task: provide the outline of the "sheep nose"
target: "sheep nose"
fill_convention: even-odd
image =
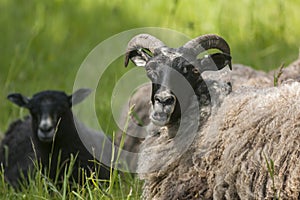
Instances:
[[[39,129],[44,132],[48,132],[52,130],[54,128],[51,126],[40,126]]]
[[[53,129],[53,126],[51,118],[49,116],[47,117],[42,117],[42,119],[39,125],[39,129],[44,132],[47,132]]]
[[[170,96],[166,96],[162,97],[158,96],[155,97],[155,101],[156,101],[164,106],[171,105],[173,105],[175,101],[175,97],[172,95],[168,95]]]

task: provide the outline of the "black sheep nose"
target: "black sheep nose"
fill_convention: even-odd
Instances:
[[[175,99],[174,97],[170,95],[171,96],[167,96],[163,98],[158,96],[155,97],[155,101],[156,101],[165,106],[167,105],[171,105],[174,104],[175,100]]]
[[[53,126],[40,126],[39,129],[44,132],[48,132],[52,130],[53,128]]]
[[[53,129],[53,125],[52,121],[50,117],[43,117],[39,125],[39,129],[44,132],[48,132],[52,130]]]

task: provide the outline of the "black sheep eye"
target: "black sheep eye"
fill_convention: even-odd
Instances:
[[[159,98],[155,96],[154,99],[156,101],[160,103],[161,102]]]
[[[165,103],[168,104],[173,104],[175,100],[174,97],[173,98],[172,96],[168,98]]]
[[[148,72],[147,70],[147,76],[153,81],[157,80],[158,78],[158,72],[157,72],[153,70],[149,70]]]
[[[155,71],[157,68],[157,63],[152,61],[151,61],[148,63],[147,64],[145,68],[147,72],[150,71]]]
[[[161,73],[161,68],[159,68],[159,63],[157,62],[152,62],[154,61],[150,62],[149,62],[146,67],[146,69],[145,67],[148,78],[152,80],[153,81],[154,81],[158,80],[160,75],[161,75],[162,71]]]

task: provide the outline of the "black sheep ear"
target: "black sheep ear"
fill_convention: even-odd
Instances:
[[[91,89],[83,88],[76,90],[72,95],[69,95],[69,101],[70,107],[75,105],[79,103],[85,99],[92,91]]]
[[[29,108],[28,107],[28,106],[30,99],[26,97],[19,93],[11,93],[13,94],[9,94],[7,97],[8,100],[21,107]]]

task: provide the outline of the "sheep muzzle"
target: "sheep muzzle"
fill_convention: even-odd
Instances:
[[[159,126],[163,126],[169,123],[172,113],[173,113],[176,106],[176,99],[175,95],[172,94],[170,90],[164,89],[166,90],[158,91],[154,96],[154,103],[152,107],[152,111],[150,115],[150,118],[153,123]]]
[[[38,135],[39,140],[41,140],[43,142],[49,142],[53,141],[53,139],[55,132],[55,124],[57,124],[53,122],[57,120],[54,120],[52,116],[51,118],[49,115],[43,115],[39,124],[38,129],[37,135]]]
[[[45,142],[52,142],[54,137],[55,131],[55,129],[53,128],[52,128],[47,131],[43,131],[45,130],[38,129],[38,137],[40,141]]]

